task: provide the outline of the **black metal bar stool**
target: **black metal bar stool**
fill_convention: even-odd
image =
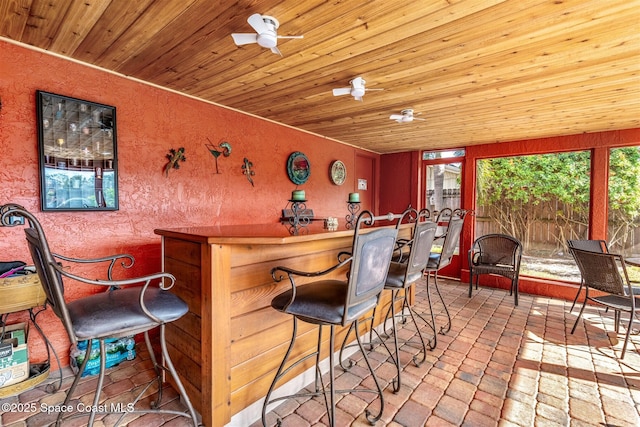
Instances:
[[[125,253],[96,259],[76,259],[52,253],[43,230],[36,217],[22,207],[14,204],[0,206],[0,221],[3,226],[14,226],[8,219],[13,216],[23,216],[28,222],[25,234],[36,269],[47,298],[47,304],[62,322],[72,344],[87,340],[87,353],[91,350],[94,339],[100,343],[100,368],[91,411],[72,414],[64,420],[79,416],[89,416],[87,425],[92,426],[97,413],[116,413],[121,415],[115,424],[118,425],[129,412],[152,412],[189,417],[193,426],[199,425],[197,415],[170,359],[165,339],[165,324],[179,319],[188,312],[188,306],[184,301],[169,291],[176,279],[168,273],[160,273],[123,280],[112,280],[113,267],[119,262],[124,269],[133,266],[133,257]],[[105,374],[107,356],[105,342],[108,338],[120,338],[143,333],[157,377],[154,381],[144,388],[131,404],[135,405],[144,395],[152,384],[157,381],[158,388],[157,399],[151,402],[151,409],[136,409],[129,411],[127,406],[112,411],[100,409],[100,397]],[[188,411],[184,412],[168,409],[160,409],[164,372],[170,373]],[[70,272],[62,266],[62,261],[78,263],[108,262],[107,280],[89,279]],[[69,278],[82,283],[102,287],[103,291],[69,302],[65,301],[63,278]],[[90,358],[86,355],[67,394],[61,407],[67,407]],[[160,343],[164,364],[158,363],[149,336],[149,331],[158,328]],[[55,426],[61,425],[65,411],[59,411]]]
[[[391,303],[385,319],[385,326],[390,312],[392,323],[392,333],[394,341],[394,354],[390,353],[397,370],[397,377],[393,381],[393,392],[399,392],[401,385],[401,375],[402,365],[400,361],[400,349],[396,325],[396,317],[402,317],[402,323],[406,322],[406,313],[408,312],[410,318],[414,324],[420,341],[422,357],[414,356],[413,361],[417,367],[426,359],[427,346],[419,326],[416,320],[416,316],[433,329],[435,338],[435,325],[430,324],[424,317],[412,309],[409,299],[409,288],[416,282],[423,277],[429,258],[432,245],[436,234],[437,224],[427,220],[430,213],[426,210],[416,214],[416,220],[411,239],[403,241],[403,248],[408,248],[408,254],[404,254],[396,261],[391,261],[384,289],[391,290],[392,294]],[[400,314],[396,313],[396,301],[402,301],[402,309]],[[430,340],[429,348],[434,349],[435,340]],[[403,295],[398,296],[401,290]]]
[[[447,305],[444,301],[438,285],[438,271],[450,264],[456,249],[459,245],[459,241],[465,218],[469,211],[460,209],[452,210],[447,208],[441,211],[436,220],[437,225],[446,222],[447,224],[446,231],[443,236],[437,236],[436,238],[444,238],[441,252],[431,252],[425,271],[427,278],[427,295],[434,329],[436,328],[435,315],[432,308],[429,285],[431,272],[434,276],[434,286],[437,294],[443,305],[447,319],[446,323],[440,327],[439,333],[443,334],[449,331],[451,327],[451,320]],[[437,342],[436,333],[433,340]]]
[[[276,296],[271,303],[272,307],[281,312],[292,315],[293,323],[293,331],[290,344],[272,382],[264,401],[262,415],[262,422],[266,427],[266,417],[267,407],[270,403],[294,397],[307,396],[322,396],[327,409],[327,414],[330,426],[335,426],[335,393],[363,392],[377,393],[380,400],[380,411],[375,415],[366,409],[367,420],[372,424],[379,420],[384,408],[383,391],[358,336],[358,344],[376,385],[376,390],[370,389],[335,390],[334,384],[335,374],[334,364],[335,338],[335,326],[353,325],[358,331],[358,319],[376,307],[385,283],[397,236],[397,229],[389,227],[365,231],[364,226],[372,226],[376,221],[397,219],[394,215],[375,217],[368,211],[363,211],[357,218],[351,255],[326,270],[315,272],[304,272],[281,266],[273,268],[271,273],[275,281],[279,282],[288,277],[292,288]],[[278,381],[295,367],[310,358],[315,358],[316,379],[314,392],[306,392],[270,399]],[[296,340],[298,320],[318,325],[318,341],[316,351],[306,355],[294,362],[287,363]],[[320,370],[322,334],[322,326],[329,326],[329,389],[325,386]],[[295,282],[295,276],[320,278],[343,267],[349,268],[346,280],[330,279],[322,279],[298,286]]]

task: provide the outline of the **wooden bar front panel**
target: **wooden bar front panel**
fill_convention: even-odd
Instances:
[[[270,270],[277,265],[283,265],[306,271],[317,271],[335,264],[339,252],[351,250],[352,234],[343,232],[328,234],[323,238],[287,238],[281,243],[246,242],[246,239],[238,239],[238,243],[215,243],[216,237],[191,236],[156,230],[163,236],[164,270],[175,275],[177,280],[173,291],[188,303],[191,312],[167,328],[167,336],[172,358],[196,409],[200,412],[205,426],[225,426],[232,416],[264,397],[289,343],[292,329],[291,317],[273,310],[270,305],[271,299],[290,287],[288,279],[276,284],[270,275]],[[317,327],[300,321],[294,354],[308,353],[316,349]],[[301,365],[290,374],[291,379],[312,365]],[[324,333],[324,352],[328,355],[328,333]],[[331,277],[345,278],[345,270],[332,273]],[[346,330],[339,330],[336,342],[338,347]],[[389,297],[385,291],[382,302],[387,306]],[[301,278],[298,285],[313,279]]]

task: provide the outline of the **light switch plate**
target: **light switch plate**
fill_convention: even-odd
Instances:
[[[367,180],[365,179],[358,179],[358,190],[367,190]]]

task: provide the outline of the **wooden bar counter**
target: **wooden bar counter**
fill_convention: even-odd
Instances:
[[[288,280],[276,284],[269,275],[272,267],[283,265],[305,271],[317,271],[336,264],[339,251],[351,250],[353,231],[342,228],[335,231],[322,230],[322,222],[313,222],[298,235],[291,235],[286,227],[280,224],[162,229],[154,230],[162,238],[163,270],[176,276],[177,280],[173,291],[188,303],[191,312],[167,328],[167,340],[170,345],[171,356],[196,410],[201,414],[204,425],[218,427],[227,425],[233,416],[264,397],[289,343],[292,327],[291,317],[271,309],[270,302],[273,297],[290,287]],[[313,351],[317,338],[317,329],[303,322],[299,326],[295,354]],[[291,374],[292,378],[311,366],[307,364]],[[342,329],[335,342],[340,344],[347,329]],[[341,270],[328,277],[344,277],[346,270]],[[388,304],[389,295],[383,292],[383,303]],[[300,278],[299,284],[305,283],[308,278]]]

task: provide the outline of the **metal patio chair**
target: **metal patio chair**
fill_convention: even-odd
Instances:
[[[615,329],[618,334],[621,312],[629,312],[629,320],[620,359],[624,358],[634,318],[640,308],[640,297],[634,295],[631,283],[628,276],[624,259],[621,255],[616,254],[587,251],[575,248],[569,248],[580,271],[585,291],[585,299],[571,331],[573,335],[582,315],[585,307],[589,301],[613,309],[615,314]],[[595,296],[590,295],[591,289],[597,292]]]
[[[471,299],[473,287],[473,280],[475,275],[476,280],[475,284],[477,289],[480,274],[493,274],[502,276],[511,280],[510,295],[514,295],[514,305],[518,306],[518,285],[519,275],[522,253],[522,245],[520,241],[512,236],[504,234],[495,233],[485,235],[477,238],[468,253],[468,258],[470,274],[469,285],[469,296]]]

